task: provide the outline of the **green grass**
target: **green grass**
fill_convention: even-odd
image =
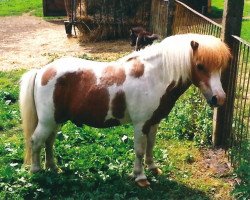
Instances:
[[[133,130],[131,125],[121,126],[116,128],[102,129],[97,129],[86,126],[79,128],[69,122],[63,125],[57,136],[55,147],[55,155],[58,165],[62,171],[61,173],[56,173],[49,171],[44,171],[40,173],[32,175],[22,168],[23,156],[23,140],[22,131],[20,125],[20,114],[18,110],[18,81],[21,75],[25,71],[12,71],[10,72],[0,72],[0,117],[1,121],[0,138],[0,199],[117,199],[211,199],[216,192],[223,199],[229,198],[230,186],[218,177],[212,177],[207,174],[204,178],[204,173],[199,171],[202,167],[202,156],[199,150],[201,144],[204,145],[204,141],[209,137],[211,126],[206,120],[208,112],[205,107],[193,107],[201,111],[194,112],[189,118],[188,114],[192,109],[190,97],[196,95],[195,91],[191,90],[178,102],[174,110],[168,118],[161,123],[159,131],[155,153],[156,160],[165,174],[157,177],[147,172],[151,185],[149,189],[142,189],[136,186],[133,179],[128,176],[132,171],[134,157],[133,148]],[[194,101],[193,104],[199,106],[200,102],[193,97]],[[199,113],[203,113],[198,118]],[[193,122],[193,127],[189,124]],[[124,140],[124,135],[128,138]],[[44,160],[44,151],[42,155]]]
[[[0,110],[0,131],[6,131],[18,125],[20,119],[19,114],[19,110],[17,102],[18,100],[18,93],[19,87],[18,82],[20,74],[24,72],[21,70],[15,72],[16,76],[13,77],[11,73],[7,74],[3,72],[0,71],[0,99],[1,103]],[[15,84],[12,83],[14,82]]]
[[[248,19],[243,20],[245,19],[243,19],[242,23],[241,36],[242,38],[249,42],[250,42],[250,18]]]
[[[244,3],[244,7],[243,16],[246,17],[250,17],[250,0],[245,0]]]
[[[0,16],[6,16],[21,15],[24,13],[30,13],[33,15],[42,17],[41,16],[43,15],[42,10],[42,0],[4,0],[0,0]]]

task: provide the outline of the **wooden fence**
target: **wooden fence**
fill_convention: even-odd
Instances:
[[[191,8],[185,4],[179,1],[176,1],[176,5],[175,10],[174,19],[172,27],[172,34],[195,33],[213,35],[217,37],[220,37],[221,33],[221,25],[208,18]]]

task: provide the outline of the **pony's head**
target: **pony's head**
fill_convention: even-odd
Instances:
[[[135,50],[137,51],[144,47],[148,46],[146,45],[151,45],[154,41],[160,38],[157,34],[154,34],[145,30],[144,28],[140,27],[135,27],[131,29],[130,30],[130,37],[131,43],[130,41],[131,46],[135,46]]]
[[[220,78],[221,72],[228,64],[230,57],[231,57],[229,49],[221,40],[212,36],[209,36],[205,38],[200,38],[196,41],[192,40],[190,45],[191,45],[193,53],[192,59],[191,78],[193,84],[199,88],[209,104],[214,107],[220,106],[224,104],[226,97],[226,95],[222,87],[222,84]]]

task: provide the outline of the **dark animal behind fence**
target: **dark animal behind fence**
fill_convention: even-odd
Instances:
[[[159,36],[156,34],[154,34],[145,30],[144,28],[140,27],[133,27],[135,28],[131,28],[130,31],[131,46],[135,46],[135,50],[137,51],[144,47],[148,45],[151,45],[154,41],[155,40],[159,39]]]

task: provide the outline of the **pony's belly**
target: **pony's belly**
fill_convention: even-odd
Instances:
[[[130,121],[121,120],[113,118],[109,118],[111,119],[105,120],[106,121],[99,123],[101,122],[95,121],[85,121],[80,123],[76,121],[71,120],[73,123],[80,127],[83,125],[87,125],[91,127],[98,128],[106,128],[119,126],[124,124],[128,124],[129,122]]]

